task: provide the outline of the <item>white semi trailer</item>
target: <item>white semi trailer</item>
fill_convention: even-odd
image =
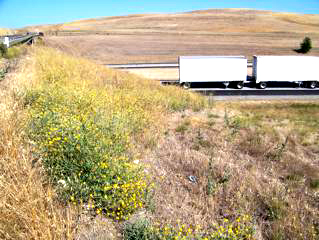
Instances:
[[[243,56],[179,56],[179,74],[180,84],[186,88],[190,87],[191,83],[198,82],[221,82],[227,87],[231,83],[239,89],[242,88],[247,77],[247,59]]]
[[[256,82],[257,86],[262,89],[266,88],[268,82],[294,82],[300,86],[305,86],[311,88],[316,88],[318,84],[319,80],[319,57],[309,56],[253,56],[253,76]]]

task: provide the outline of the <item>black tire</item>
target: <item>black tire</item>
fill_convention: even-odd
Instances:
[[[303,82],[295,82],[296,85],[294,86],[297,88],[301,88],[303,86]]]
[[[261,89],[266,89],[267,87],[267,83],[265,82],[262,82],[258,83],[258,88]]]
[[[244,85],[244,83],[242,82],[236,82],[236,88],[238,89],[242,89]]]
[[[187,82],[183,83],[183,88],[185,89],[189,89],[191,87],[191,83]]]
[[[309,86],[308,84],[309,88],[314,89],[317,87],[317,82],[316,81],[313,81],[309,82]]]

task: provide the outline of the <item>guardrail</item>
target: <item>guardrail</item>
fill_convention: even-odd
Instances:
[[[9,48],[15,45],[22,43],[31,42],[36,37],[43,36],[43,33],[39,32],[37,33],[28,33],[25,35],[12,35],[0,36],[0,42],[1,42]]]

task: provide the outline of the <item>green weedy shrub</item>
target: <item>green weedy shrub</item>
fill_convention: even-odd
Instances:
[[[319,189],[319,179],[310,179],[310,187],[313,189]]]
[[[0,43],[0,57],[2,57],[7,59],[11,59],[19,57],[21,55],[26,52],[26,47],[22,45],[11,47],[9,49],[2,43]]]
[[[6,45],[5,45],[2,43],[0,43],[0,57],[6,57],[8,51]]]
[[[8,67],[7,67],[3,69],[0,69],[0,81],[2,81],[5,77],[5,76],[8,72]]]
[[[8,59],[10,59],[17,58],[24,53],[25,53],[26,49],[25,46],[21,45],[17,45],[19,46],[10,47],[7,51],[6,55],[4,56]]]
[[[52,183],[56,186],[61,199],[76,204],[86,205],[99,213],[103,213],[117,220],[125,219],[133,212],[145,204],[145,195],[148,191],[147,180],[142,166],[134,159],[132,143],[151,128],[151,124],[156,126],[163,114],[187,108],[200,109],[206,105],[204,98],[173,87],[164,88],[157,83],[130,75],[113,71],[85,60],[71,57],[49,48],[39,47],[31,50],[32,70],[32,82],[28,84],[24,100],[24,105],[29,111],[27,127],[28,138],[33,146],[33,153],[39,158]]]
[[[124,224],[123,232],[123,236],[125,240],[152,240],[161,239],[157,236],[156,236],[152,230],[152,228],[150,222],[146,219],[138,219],[138,220],[132,223],[128,223]]]
[[[144,177],[143,170],[139,165],[134,163],[129,151],[130,140],[129,135],[129,129],[124,128],[123,116],[115,112],[111,115],[107,115],[93,104],[92,96],[96,96],[94,91],[85,96],[82,91],[80,97],[62,89],[50,89],[50,92],[46,90],[28,93],[26,99],[26,105],[31,105],[28,129],[29,138],[34,142],[35,146],[34,152],[42,157],[42,163],[50,179],[58,188],[61,198],[65,201],[71,201],[75,204],[86,204],[98,213],[104,212],[111,217],[119,220],[127,217],[136,209],[143,206],[144,194],[147,187]]]

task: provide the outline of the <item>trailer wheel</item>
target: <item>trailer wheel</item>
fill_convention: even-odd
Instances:
[[[313,81],[309,83],[309,88],[314,89],[317,87],[317,82],[315,81]]]
[[[236,85],[237,90],[238,89],[242,89],[244,85],[244,83],[242,82],[237,82]]]
[[[297,88],[301,88],[303,84],[304,83],[300,81],[296,81],[298,82],[295,82]]]
[[[183,83],[184,90],[185,89],[189,89],[191,87],[191,83],[187,82]]]
[[[261,82],[258,84],[258,88],[262,89],[266,89],[267,85],[267,83],[265,82]]]

